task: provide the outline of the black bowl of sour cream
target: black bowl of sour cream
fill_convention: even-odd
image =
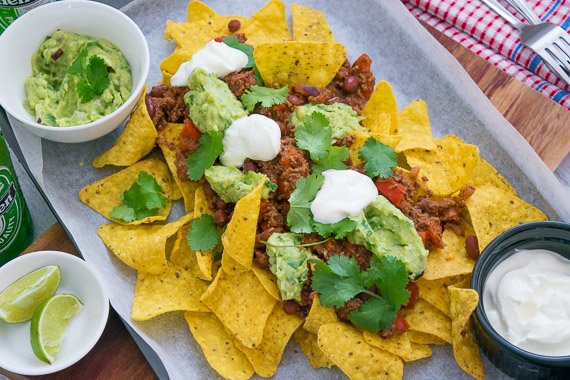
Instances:
[[[472,318],[473,332],[483,352],[493,364],[506,374],[518,379],[570,379],[570,224],[558,222],[536,222],[517,226],[500,235],[485,248],[473,270],[471,285],[480,294],[480,302]]]

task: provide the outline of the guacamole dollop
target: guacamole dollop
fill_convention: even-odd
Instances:
[[[311,256],[310,252],[306,248],[295,246],[301,244],[302,240],[302,235],[293,233],[273,233],[267,241],[267,253],[269,257],[270,267],[271,272],[277,277],[277,284],[280,290],[282,300],[292,300],[301,301],[301,291],[307,279],[309,271],[308,261]]]
[[[205,170],[204,176],[212,188],[224,202],[235,203],[248,194],[257,186],[265,175],[251,171],[244,173],[235,167],[230,167],[215,165]],[[276,185],[267,180],[261,193],[263,198],[267,198],[270,192],[275,190]]]
[[[243,108],[241,102],[236,99],[226,83],[216,77],[215,73],[209,74],[204,70],[200,68],[194,70],[190,76],[188,85],[190,90],[185,94],[184,99],[185,103],[189,106],[189,115],[197,128],[201,133],[218,132],[223,133],[235,120],[247,116],[247,112]]]
[[[296,128],[303,123],[306,116],[316,112],[323,114],[327,119],[332,130],[333,139],[340,139],[345,137],[352,131],[367,131],[360,123],[362,119],[351,106],[342,103],[324,104],[315,104],[312,103],[297,107],[291,116],[291,121]]]
[[[29,113],[35,116],[39,123],[52,126],[71,126],[89,123],[111,113],[121,106],[131,94],[132,80],[131,67],[119,49],[109,41],[61,30],[57,30],[46,38],[32,57],[32,74],[25,82],[26,97],[23,105]]]
[[[429,252],[425,248],[422,241],[417,232],[412,221],[383,196],[379,195],[364,211],[352,219],[358,223],[357,229],[348,235],[348,240],[353,243],[362,245],[379,257],[394,256],[404,263],[409,275],[413,279],[420,275],[425,269]]]

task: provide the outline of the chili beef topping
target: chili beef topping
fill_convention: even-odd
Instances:
[[[166,85],[159,85],[152,88],[150,92],[147,94],[145,99],[148,112],[156,128],[160,129],[167,123],[183,123],[188,117],[189,110],[183,99],[185,94],[189,91],[188,87],[174,87]]]

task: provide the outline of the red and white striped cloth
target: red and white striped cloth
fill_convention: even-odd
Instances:
[[[478,0],[402,0],[406,7],[420,20],[434,27],[507,73],[570,110],[570,85],[556,77],[546,66],[541,58],[530,49],[521,44],[518,31]],[[568,31],[570,27],[570,0],[526,0],[543,21],[548,21],[556,24]],[[502,4],[514,14],[517,14],[515,10],[502,0]]]

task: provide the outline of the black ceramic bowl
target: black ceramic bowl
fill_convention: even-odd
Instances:
[[[544,356],[528,352],[515,346],[499,335],[492,327],[486,315],[482,300],[483,293],[487,277],[500,262],[515,253],[515,249],[544,249],[556,252],[570,260],[570,224],[558,222],[534,222],[515,227],[501,234],[484,249],[475,266],[472,275],[471,287],[480,294],[481,299],[471,320],[474,334],[483,352],[495,366],[508,375],[518,379],[570,379],[570,356]]]

